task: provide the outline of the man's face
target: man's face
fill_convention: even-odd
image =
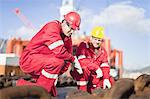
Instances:
[[[91,37],[91,42],[95,48],[96,48],[100,47],[103,41],[104,40],[99,38],[93,37]]]
[[[71,27],[67,21],[66,23],[65,19],[62,23],[62,29],[64,34],[69,37],[69,36],[73,35],[72,34],[75,30],[71,28]]]

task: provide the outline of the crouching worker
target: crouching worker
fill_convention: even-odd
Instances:
[[[27,46],[24,50],[20,58],[20,67],[23,72],[29,74],[35,79],[35,83],[29,82],[25,80],[21,79],[18,80],[16,84],[17,86],[28,85],[35,85],[40,86],[46,89],[51,95],[56,96],[57,94],[56,88],[55,86],[57,81],[58,75],[64,74],[63,73],[67,70],[70,65],[70,64],[74,62],[75,58],[72,54],[72,41],[71,36],[74,31],[78,29],[79,29],[81,19],[79,14],[75,12],[70,12],[65,15],[64,16],[64,20],[62,20],[62,22],[55,20],[46,24],[31,40]]]
[[[83,74],[81,74],[79,73],[77,68],[73,68],[71,72],[70,72],[72,76],[77,82],[78,89],[92,93],[92,92],[94,89],[102,87],[103,89],[107,88],[111,88],[112,85],[114,81],[112,77],[111,78],[109,74],[110,70],[110,67],[108,63],[107,57],[107,53],[105,49],[102,45],[102,44],[104,41],[104,31],[103,27],[98,27],[100,26],[96,27],[92,30],[90,40],[89,42],[81,42],[78,48],[77,47],[77,52],[76,54],[78,58],[78,60],[80,64],[80,68],[82,68],[83,72]]]

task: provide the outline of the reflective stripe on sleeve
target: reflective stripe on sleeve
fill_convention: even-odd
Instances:
[[[64,44],[65,43],[61,40],[57,40],[59,41],[56,41],[48,46],[50,50],[52,50],[57,47]]]
[[[42,75],[43,75],[48,78],[51,78],[56,79],[58,76],[58,74],[51,74],[47,72],[43,69],[42,71]]]
[[[83,86],[87,85],[88,81],[76,81],[77,83],[77,85]]]
[[[85,55],[81,55],[77,57],[79,58],[77,59],[82,59],[87,57]]]
[[[102,67],[109,67],[109,64],[107,63],[103,63],[99,66]]]

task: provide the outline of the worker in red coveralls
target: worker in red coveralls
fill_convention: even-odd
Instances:
[[[102,46],[101,46],[104,41],[104,31],[103,27],[97,26],[92,30],[90,40],[89,42],[81,42],[78,48],[77,47],[77,52],[76,54],[80,63],[80,65],[83,71],[83,74],[79,74],[76,68],[73,68],[70,72],[74,79],[76,80],[77,84],[79,90],[88,91],[86,92],[92,93],[92,92],[94,89],[102,87],[103,89],[107,88],[111,88],[112,85],[114,81],[112,77],[111,78],[109,74],[110,70],[110,67],[108,63],[107,57],[107,53],[104,47]]]
[[[46,24],[31,40],[27,46],[24,50],[20,58],[20,67],[23,72],[29,74],[35,79],[35,83],[32,83],[28,81],[22,80],[24,79],[19,79],[16,83],[17,86],[28,85],[35,85],[40,86],[44,88],[50,93],[54,96],[58,95],[57,94],[55,84],[56,86],[57,79],[59,75],[63,74],[67,70],[71,63],[73,63],[77,61],[77,58],[72,55],[72,41],[71,36],[74,31],[78,29],[80,25],[81,19],[79,14],[75,12],[70,12],[65,15],[64,16],[64,20],[62,20],[62,22],[55,20]]]

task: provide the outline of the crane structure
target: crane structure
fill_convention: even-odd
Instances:
[[[60,21],[62,21],[64,17],[64,14],[65,16],[68,12],[72,11],[75,11],[74,4],[73,5],[73,0],[62,0],[62,4],[59,9],[60,15]]]
[[[14,12],[20,19],[24,24],[26,27],[33,29],[35,29],[34,25],[28,20],[26,16],[22,14],[20,9],[19,8],[15,8],[14,11]]]

